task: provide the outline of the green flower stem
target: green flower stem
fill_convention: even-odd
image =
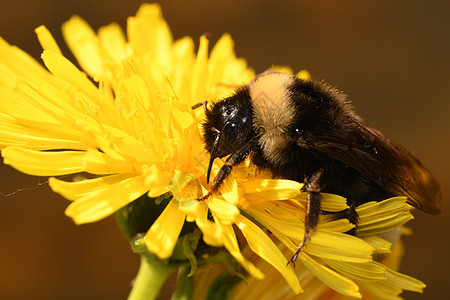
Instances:
[[[192,299],[193,287],[194,289],[193,277],[189,277],[191,266],[187,265],[186,265],[179,268],[177,281],[178,281],[177,287],[174,293],[171,298],[171,300],[188,300]]]
[[[135,280],[130,294],[127,300],[151,300],[156,298],[159,294],[162,287],[166,281],[169,276],[175,268],[163,263],[159,260],[148,257],[141,255],[141,261],[139,271]]]

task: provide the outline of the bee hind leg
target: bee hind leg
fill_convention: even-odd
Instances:
[[[307,244],[311,237],[311,233],[315,230],[318,224],[320,212],[320,185],[319,183],[323,173],[323,170],[319,170],[312,175],[305,183],[301,191],[307,192],[307,199],[305,213],[305,231],[304,236],[302,241],[297,248],[294,254],[289,261],[288,264],[290,263],[295,266],[295,262],[302,251]]]

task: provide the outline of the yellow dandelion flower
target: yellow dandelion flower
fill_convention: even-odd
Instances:
[[[114,24],[101,28],[97,34],[80,17],[72,17],[63,27],[64,38],[86,74],[65,58],[45,26],[35,30],[44,49],[42,58],[48,71],[19,49],[1,40],[0,50],[5,58],[1,63],[5,75],[1,80],[1,102],[0,106],[2,154],[6,163],[27,174],[43,176],[56,176],[83,172],[98,175],[94,178],[72,183],[51,177],[49,184],[54,191],[73,201],[65,212],[78,224],[97,221],[112,214],[144,194],[153,197],[170,192],[174,198],[146,233],[145,240],[148,250],[163,259],[171,256],[185,220],[194,221],[202,231],[206,242],[214,246],[225,246],[232,255],[253,277],[262,278],[263,274],[242,255],[232,224],[245,225],[248,242],[255,243],[262,237],[257,227],[241,215],[237,205],[236,184],[224,185],[221,189],[223,197],[213,197],[205,202],[196,201],[205,189],[205,177],[208,158],[203,148],[198,127],[200,121],[190,107],[194,103],[207,98],[218,98],[231,91],[226,86],[235,86],[249,81],[254,75],[243,60],[234,57],[232,39],[226,34],[219,40],[208,58],[208,40],[202,36],[197,56],[193,52],[194,42],[188,37],[174,41],[157,5],[142,5],[136,16],[128,20],[128,41],[118,26]],[[281,260],[281,254],[273,244],[260,251],[264,258]],[[294,278],[292,268],[284,268],[283,272]],[[212,214],[214,221],[208,220],[208,211]],[[298,291],[298,283],[292,285]]]
[[[390,243],[379,236],[400,226],[412,218],[404,198],[394,198],[378,203],[367,203],[357,208],[361,221],[357,236],[346,234],[354,226],[346,219],[331,220],[323,217],[307,246],[298,258],[304,267],[296,273],[286,257],[295,250],[304,232],[305,195],[300,193],[301,184],[292,181],[268,179],[264,174],[255,175],[250,165],[240,165],[219,188],[220,193],[204,201],[197,201],[208,189],[206,178],[209,156],[203,148],[199,127],[203,117],[202,110],[192,110],[191,105],[207,99],[219,99],[231,93],[231,87],[249,82],[255,76],[244,60],[236,58],[231,37],[225,34],[208,54],[208,40],[201,36],[198,52],[194,53],[194,42],[188,36],[174,41],[158,5],[143,4],[135,16],[128,19],[126,35],[116,23],[103,27],[96,32],[80,17],[73,17],[63,25],[63,36],[83,71],[65,58],[49,31],[43,25],[35,31],[44,50],[42,57],[46,69],[19,49],[0,40],[0,130],[0,145],[4,162],[27,174],[42,176],[59,176],[84,172],[90,174],[89,179],[73,182],[51,177],[49,183],[52,189],[72,201],[65,213],[78,224],[98,221],[115,213],[144,195],[153,199],[166,194],[167,204],[139,241],[154,255],[163,261],[172,257],[184,225],[189,221],[201,231],[203,242],[212,247],[224,247],[233,258],[254,280],[270,279],[275,269],[289,285],[288,291],[294,295],[319,284],[318,280],[344,296],[361,297],[361,288],[368,290],[380,289],[394,297],[403,289],[419,291],[424,287],[421,282],[391,270],[372,258],[390,253]],[[345,198],[324,194],[322,210],[332,212],[348,209]],[[211,175],[215,176],[224,163],[222,159],[215,159]],[[276,283],[271,292],[276,294],[278,288],[288,293],[284,285]],[[309,74],[303,70],[297,75],[309,79]],[[134,288],[131,299],[140,295]],[[251,253],[262,259],[253,259]],[[289,72],[288,68],[277,68]]]

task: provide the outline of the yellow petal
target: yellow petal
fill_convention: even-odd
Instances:
[[[407,275],[397,272],[386,267],[386,276],[389,283],[402,289],[421,293],[423,292],[423,290],[426,286],[423,282]]]
[[[84,138],[80,137],[80,132],[71,128],[64,126],[55,126],[55,124],[39,122],[39,121],[23,119],[13,118],[7,115],[0,113],[0,144],[4,146],[17,146],[35,150],[62,149],[70,149],[85,150],[88,148],[95,148],[95,145],[88,143]]]
[[[298,219],[294,217],[287,214],[285,215],[286,219],[279,219],[272,217],[268,214],[254,209],[253,208],[249,208],[245,210],[260,223],[270,230],[275,229],[282,234],[289,237],[296,237],[300,238],[304,233],[304,223]],[[272,207],[268,207],[268,210],[265,212],[271,212]]]
[[[359,236],[365,236],[378,234],[390,231],[395,229],[402,225],[410,220],[414,219],[414,217],[410,214],[401,214],[389,220],[383,221],[378,222],[370,224],[365,224],[364,226],[360,227],[358,227],[362,230],[356,234]]]
[[[390,215],[394,215],[398,212],[403,211],[407,208],[406,201],[407,197],[394,197],[379,202],[371,201],[357,207],[358,216],[364,220],[369,219],[373,219],[377,218],[379,220],[383,220],[383,218],[389,218]]]
[[[107,176],[105,176],[93,179],[70,182],[65,181],[54,178],[53,177],[49,179],[49,185],[55,192],[60,194],[67,199],[72,201],[88,196],[93,193],[97,193],[104,190],[109,188],[111,186],[130,178],[134,177],[132,173],[126,173],[122,174],[118,174]]]
[[[83,172],[83,164],[86,153],[81,151],[71,151],[49,152],[36,151],[23,148],[13,147],[9,147],[1,151],[4,159],[4,163],[12,166],[20,171],[31,175],[44,176],[55,176]]]
[[[169,191],[169,184],[172,178],[172,173],[165,171],[160,171],[156,165],[153,165],[149,168],[143,168],[143,174],[145,177],[145,184],[149,189],[148,193],[149,197],[153,198],[163,194]]]
[[[34,105],[44,111],[59,124],[63,124],[80,132],[83,128],[80,124],[87,125],[92,128],[99,128],[98,123],[94,120],[95,116],[98,112],[98,106],[94,103],[85,97],[83,97],[76,91],[67,87],[62,88],[45,82],[40,83],[38,87],[32,87],[28,85],[25,85],[18,83],[18,88],[26,94],[24,95],[27,99],[26,105]],[[87,138],[85,132],[79,133],[79,138],[86,140]],[[40,119],[49,123],[50,121],[41,117]]]
[[[191,100],[191,82],[192,78],[189,71],[192,70],[194,62],[194,44],[193,40],[189,37],[184,37],[174,42],[172,49],[172,63],[178,67],[174,68],[169,76],[170,80],[174,87],[175,93],[178,95],[184,95],[180,100],[189,105],[191,105],[200,100],[196,99]],[[199,108],[195,113],[204,113]]]
[[[346,198],[333,194],[326,193],[322,193],[320,194],[321,198],[321,210],[331,212],[337,212],[342,211],[349,208],[349,207],[346,202]],[[299,199],[305,202],[306,202],[307,194],[306,192],[301,193],[301,194]]]
[[[72,16],[70,20],[63,24],[62,29],[64,38],[68,46],[83,69],[88,72],[89,75],[97,81],[99,77],[103,75],[103,69],[102,60],[99,54],[99,44],[97,36],[88,23],[78,16]]]
[[[325,193],[321,193],[321,208],[322,210],[332,212],[336,212],[344,210],[349,208],[349,206],[348,206],[345,198],[334,194]]]
[[[208,206],[211,211],[216,217],[220,219],[223,224],[227,224],[228,225],[233,224],[240,213],[239,209],[234,205],[229,203],[229,202],[222,200],[216,197],[212,197],[208,202]]]
[[[305,80],[307,80],[305,81],[310,80],[311,76],[309,72],[306,70],[301,70],[295,75],[300,79]]]
[[[35,60],[28,54],[20,49],[14,46],[9,45],[5,40],[0,37],[0,57],[2,58],[0,64],[5,69],[15,75],[11,77],[3,76],[0,77],[0,82],[10,81],[15,82],[17,77],[21,77],[31,82],[40,82],[44,80],[48,80],[54,82],[54,80],[43,66]]]
[[[98,37],[103,49],[108,53],[110,58],[114,59],[118,62],[125,58],[129,55],[129,51],[127,48],[127,44],[125,35],[121,28],[118,24],[114,23],[107,26],[101,27],[98,33]]]
[[[64,57],[52,51],[43,51],[42,58],[47,68],[56,76],[60,78],[74,86],[81,91],[85,93],[89,96],[91,100],[97,99],[98,95],[98,91],[94,84],[80,71],[68,60]]]
[[[239,199],[238,188],[237,183],[232,174],[230,174],[221,185],[219,188],[219,190],[224,198],[230,203],[234,205],[238,205]],[[224,161],[218,157],[214,162],[211,172],[211,178],[214,178],[217,174],[222,166],[224,165]],[[197,168],[201,170],[203,174],[206,174],[208,166],[208,160],[205,156],[204,159],[198,162]]]
[[[122,70],[123,74],[121,80],[121,88],[120,93],[126,95],[130,98],[124,99],[124,104],[135,108],[133,109],[142,109],[150,114],[146,116],[146,121],[158,121],[158,117],[157,113],[162,113],[167,114],[167,111],[155,108],[163,103],[153,102],[150,101],[156,98],[152,93],[151,89],[148,88],[148,84],[145,77],[143,75],[138,69],[133,60],[129,59],[124,61],[122,64]],[[163,126],[163,124],[158,124],[159,126]],[[143,126],[139,128],[148,128]]]
[[[62,53],[57,43],[48,29],[43,25],[42,25],[35,29],[35,30],[42,48],[45,50],[50,50],[56,53],[61,54],[63,54]]]
[[[300,285],[291,265],[287,266],[288,261],[270,238],[258,227],[252,222],[239,214],[237,222],[238,227],[245,237],[249,246],[253,251],[279,271],[291,287],[295,294],[302,292]]]
[[[145,235],[145,242],[149,251],[155,254],[161,259],[168,259],[172,254],[185,220],[186,215],[171,201]]]
[[[305,251],[310,254],[320,257],[349,262],[368,262],[372,260],[373,249],[371,246],[360,239],[350,235],[336,232],[329,232],[324,230],[320,230],[313,233],[311,237],[311,241],[306,245]]]
[[[274,202],[258,203],[255,205],[252,204],[250,208],[260,212],[272,218],[289,222],[294,223],[303,223],[305,219],[304,208],[299,205],[300,203],[296,201],[295,202],[287,201],[272,201]]]
[[[263,279],[264,277],[263,273],[252,263],[246,259],[245,259],[240,250],[237,241],[232,225],[224,225],[220,227],[222,227],[223,233],[222,240],[223,238],[223,243],[226,248],[230,254],[234,257],[239,264],[244,267],[247,272],[253,277],[259,279]]]
[[[327,285],[331,288],[340,293],[344,295],[354,297],[361,298],[361,294],[359,293],[359,289],[357,285],[351,280],[324,266],[320,264],[305,253],[301,253],[298,258],[309,270],[312,273],[321,280]]]
[[[283,180],[265,179],[263,180],[254,180],[241,183],[240,187],[245,194],[249,196],[257,196],[262,198],[268,201],[277,200],[283,200],[290,199],[296,197],[300,195],[300,191],[303,185],[297,182],[288,180]]]
[[[211,97],[215,99],[219,99],[230,95],[235,87],[239,85],[248,83],[254,76],[253,70],[248,69],[246,61],[243,59],[236,59],[234,51],[234,43],[229,34],[224,34],[217,42],[215,46],[213,47],[208,64],[209,77],[206,86],[211,93]],[[236,76],[236,74],[241,74],[241,76]]]
[[[350,223],[348,219],[340,219],[331,221],[323,222],[319,222],[318,227],[317,225],[317,230],[325,230],[339,232],[343,233],[348,231],[354,228],[355,226],[356,225]]]
[[[93,174],[103,174],[126,173],[130,173],[134,171],[133,167],[128,161],[121,159],[116,159],[111,157],[104,153],[97,150],[92,149],[88,149],[86,153],[86,158],[85,162],[84,171]]]
[[[186,129],[194,125],[195,119],[194,113],[192,111],[189,106],[188,106],[183,103],[176,101],[172,102],[172,108],[170,116],[170,120],[171,130],[169,133],[169,137],[177,140],[181,140],[184,136],[186,132]]]
[[[143,176],[134,176],[109,185],[105,188],[103,183],[97,181],[99,189],[93,189],[91,193],[87,193],[69,205],[65,212],[67,216],[71,217],[77,224],[92,222],[97,221],[106,217],[138,198],[146,192],[147,188],[144,184],[144,180]],[[64,187],[56,181],[53,181],[51,186],[57,192]],[[67,195],[70,191],[66,190],[63,192]],[[79,191],[75,191],[75,193],[79,193]]]
[[[403,300],[404,298],[398,296],[403,290],[399,288],[390,284],[386,279],[382,281],[374,282],[362,282],[364,281],[359,282],[360,287],[364,290],[367,294],[376,299],[391,300]]]
[[[36,88],[29,83],[20,79],[18,79],[14,84],[14,89],[0,89],[0,95],[3,99],[0,103],[0,111],[16,119],[25,119],[42,122],[44,123],[59,124],[58,117],[55,118],[56,113],[61,111],[59,110],[56,112],[48,110],[54,108],[49,106],[46,99],[39,92]],[[63,116],[59,115],[59,119]]]
[[[154,59],[151,61],[157,65],[152,68],[166,68],[171,65],[169,60],[170,47],[172,43],[172,36],[169,28],[162,16],[161,7],[157,4],[142,4],[135,16],[128,19],[127,33],[130,44],[136,56],[149,55]]]
[[[336,260],[323,259],[329,266],[338,271],[342,274],[352,279],[370,282],[382,280],[386,280],[385,270],[385,266],[378,264],[374,262],[360,263],[354,263],[335,261]]]
[[[230,79],[226,77],[227,67],[228,62],[232,59],[229,58],[234,56],[234,50],[233,52],[234,42],[229,34],[224,34],[217,42],[212,49],[209,61],[209,65],[214,67],[210,68],[210,74],[209,81],[206,85],[212,89],[216,89],[220,88],[216,85],[224,84],[228,84]]]
[[[214,247],[219,247],[223,246],[223,240],[222,238],[223,234],[223,230],[219,223],[211,221],[207,219],[208,209],[206,205],[199,205],[198,210],[198,215],[195,219],[196,224],[202,232],[203,236],[203,239],[205,243]]]
[[[410,210],[409,206],[406,203],[406,197],[395,197],[379,202],[372,202],[366,203],[356,208],[359,218],[358,230],[357,235],[362,236],[374,235],[390,231],[402,225],[412,219],[413,217],[409,210]]]
[[[372,246],[375,250],[374,249],[374,254],[377,254],[390,253],[392,244],[384,239],[378,236],[374,235],[370,235],[370,236],[361,237],[361,239]]]
[[[208,74],[207,66],[208,46],[209,43],[207,38],[201,35],[199,48],[194,68],[192,77],[191,92],[191,99],[200,102],[205,100],[207,95],[206,96],[204,85],[208,80],[209,75]]]

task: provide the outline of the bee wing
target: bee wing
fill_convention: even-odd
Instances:
[[[327,156],[342,162],[360,171],[363,176],[372,181],[376,181],[383,187],[395,194],[403,195],[408,197],[408,203],[428,213],[435,214],[441,214],[440,206],[443,197],[439,186],[433,175],[424,167],[420,161],[416,158],[405,148],[386,137],[378,131],[363,124],[357,123],[357,128],[339,136],[331,136],[315,137],[310,141],[306,141],[309,147]]]

